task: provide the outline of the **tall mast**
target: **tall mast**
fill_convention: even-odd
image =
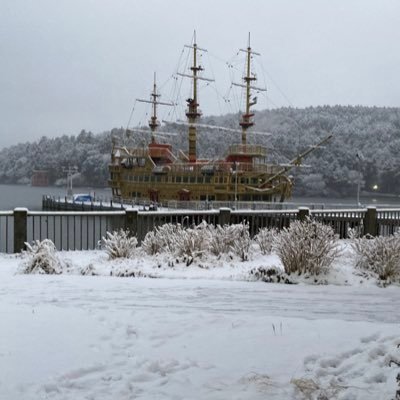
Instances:
[[[178,75],[191,78],[193,91],[192,92],[192,97],[186,100],[188,107],[186,111],[186,115],[188,119],[189,127],[189,134],[188,132],[189,140],[189,162],[196,162],[197,157],[196,142],[197,138],[196,120],[201,116],[201,112],[199,108],[198,97],[198,85],[197,87],[198,80],[213,81],[212,79],[205,78],[198,75],[199,72],[205,70],[201,66],[197,64],[198,51],[204,51],[204,52],[208,51],[197,46],[196,39],[196,32],[194,32],[194,39],[192,45],[186,45],[184,46],[193,49],[193,63],[190,69],[193,73],[190,75],[186,74],[178,73]]]
[[[156,73],[154,71],[154,75],[153,92],[151,93],[152,105],[152,110],[153,112],[151,118],[149,122],[149,126],[151,130],[152,135],[151,138],[151,142],[154,143],[155,141],[154,133],[159,125],[159,123],[157,119],[157,99],[160,95],[161,94],[157,94],[156,77]]]
[[[251,72],[251,59],[252,55],[261,55],[253,51],[252,51],[250,43],[250,34],[249,32],[248,40],[248,44],[247,49],[241,49],[239,50],[246,53],[246,74],[243,78],[244,84],[232,83],[236,86],[244,87],[246,91],[245,100],[246,102],[245,107],[245,111],[242,115],[241,120],[239,124],[242,129],[242,145],[247,145],[247,129],[254,125],[253,118],[254,114],[251,110],[251,106],[255,105],[257,102],[257,98],[255,97],[251,100],[251,90],[266,91],[266,88],[259,88],[252,85],[252,81],[256,81],[257,79],[255,74]]]
[[[161,95],[157,92],[156,78],[156,74],[154,71],[154,75],[153,90],[150,95],[150,100],[141,99],[137,99],[137,101],[142,102],[148,103],[152,104],[152,114],[148,124],[150,128],[151,132],[151,142],[155,144],[155,134],[157,129],[160,124],[157,118],[157,105],[163,105],[172,106],[175,104],[168,102],[161,102],[157,100]]]

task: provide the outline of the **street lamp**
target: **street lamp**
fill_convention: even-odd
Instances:
[[[358,159],[358,173],[357,192],[357,206],[361,206],[360,201],[360,193],[361,175],[361,162],[365,160],[364,156],[363,155],[359,150],[356,154],[356,158]]]

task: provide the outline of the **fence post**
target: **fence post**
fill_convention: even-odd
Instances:
[[[231,216],[231,209],[229,208],[220,208],[219,211],[219,218],[218,222],[220,226],[228,225],[230,224]]]
[[[298,210],[297,219],[300,221],[305,221],[307,217],[311,216],[310,215],[310,209],[306,207],[299,207]]]
[[[125,211],[126,219],[126,228],[132,235],[136,235],[137,236],[139,242],[139,219],[138,210],[130,210],[130,209]]]
[[[369,235],[374,236],[374,237],[378,235],[377,213],[377,211],[376,207],[367,207],[367,209],[366,213],[364,217],[364,235]]]
[[[28,208],[15,208],[14,211],[14,253],[20,252],[25,249],[25,242],[27,242],[27,220]]]

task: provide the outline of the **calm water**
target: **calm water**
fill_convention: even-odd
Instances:
[[[41,210],[42,195],[47,195],[65,197],[67,191],[62,187],[35,187],[20,185],[0,185],[0,210],[12,210],[16,207],[25,207],[31,210]],[[295,197],[289,200],[296,207],[300,205],[322,205],[327,209],[331,205],[340,205],[343,207],[356,207],[356,197],[352,198],[343,198],[337,199],[317,198]],[[400,207],[400,196],[371,196],[361,196],[360,201],[362,205],[384,205],[394,207]],[[77,188],[74,188],[74,194],[81,193],[94,193],[96,197],[106,200],[111,198],[111,190],[108,188],[99,189],[99,188]]]
[[[31,210],[41,210],[42,200],[42,195],[47,195],[65,197],[67,191],[62,187],[34,187],[22,185],[0,185],[0,210],[12,210],[16,207],[25,207]],[[94,191],[96,197],[100,197],[104,199],[109,199],[111,196],[111,190],[107,188],[102,189],[96,188],[78,188],[74,188],[74,194],[79,193],[93,193]]]

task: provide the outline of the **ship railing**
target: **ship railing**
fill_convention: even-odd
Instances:
[[[266,156],[267,152],[267,148],[263,146],[259,145],[243,144],[235,144],[237,145],[233,145],[229,146],[228,154],[233,155],[244,155],[255,156],[259,156],[261,157]]]
[[[207,173],[212,172],[235,173],[235,171],[238,173],[252,172],[259,173],[265,173],[274,174],[282,169],[274,164],[259,164],[240,162],[235,163],[230,161],[214,161],[205,164],[199,163],[178,163],[170,164],[172,172],[177,173]]]
[[[135,157],[140,158],[147,157],[149,153],[148,149],[144,147],[134,147],[136,148],[131,148],[127,149],[128,151],[128,153],[125,152],[123,156],[126,157]]]

